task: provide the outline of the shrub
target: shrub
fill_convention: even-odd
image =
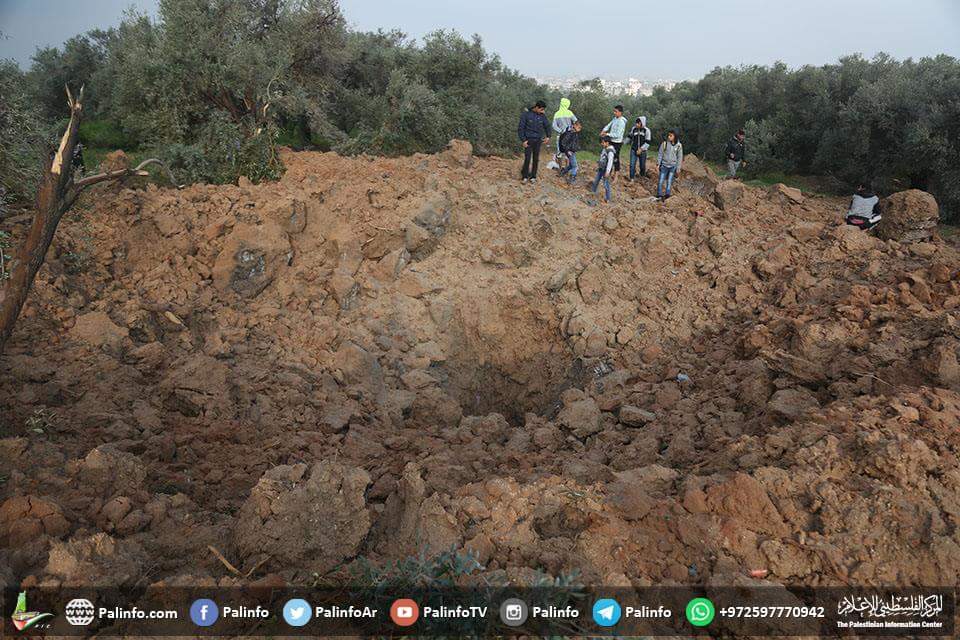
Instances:
[[[0,61],[0,216],[10,204],[26,204],[32,201],[41,173],[46,154],[55,141],[51,127],[42,118],[40,111],[25,93],[24,76],[12,61]]]
[[[137,141],[125,133],[119,123],[105,119],[82,121],[79,128],[79,138],[81,143],[88,147],[114,150],[118,149],[131,150],[137,148]]]
[[[283,167],[276,154],[275,141],[277,135],[276,128],[268,127],[255,134],[247,134],[241,126],[231,122],[224,114],[216,114],[200,129],[197,141],[189,144],[175,143],[161,147],[159,154],[181,182],[198,182],[219,183],[236,182],[241,175],[255,182],[278,178],[282,173]]]
[[[400,588],[448,587],[461,584],[462,579],[482,568],[473,554],[458,552],[455,547],[435,555],[429,555],[429,550],[424,549],[419,554],[378,566],[363,558],[359,559],[354,568],[354,584],[366,587],[389,589]]]

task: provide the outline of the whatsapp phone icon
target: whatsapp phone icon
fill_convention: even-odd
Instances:
[[[689,601],[686,607],[685,613],[688,620],[693,626],[700,627],[706,626],[714,619],[715,613],[715,607],[710,599],[699,597]]]

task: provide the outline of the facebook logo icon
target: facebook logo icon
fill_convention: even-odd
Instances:
[[[213,600],[202,598],[193,602],[190,609],[190,615],[193,622],[199,626],[210,626],[216,622],[219,616],[219,609],[217,604]]]

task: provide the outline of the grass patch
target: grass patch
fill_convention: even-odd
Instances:
[[[579,167],[581,171],[586,167],[590,167],[594,169],[599,161],[599,151],[581,150],[576,154]]]
[[[84,147],[97,148],[105,148],[110,150],[121,149],[133,149],[137,147],[137,142],[126,135],[117,123],[104,119],[82,121],[79,126],[79,138]]]
[[[807,194],[812,195],[836,194],[836,188],[831,188],[824,179],[816,176],[809,176],[773,171],[754,175],[742,170],[738,173],[743,179],[744,184],[760,188],[766,188],[778,183],[782,183],[789,187],[796,188]],[[725,162],[706,161],[707,165],[721,178],[729,176]]]

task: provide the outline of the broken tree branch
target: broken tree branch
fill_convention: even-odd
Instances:
[[[78,133],[83,105],[83,86],[75,98],[67,86],[67,103],[70,110],[70,120],[54,155],[47,161],[38,191],[35,215],[30,228],[19,248],[0,302],[0,355],[11,334],[31,288],[34,280],[44,261],[60,221],[86,187],[102,182],[121,179],[133,175],[149,175],[144,168],[153,164],[163,165],[158,159],[146,160],[135,168],[106,172],[74,180],[72,165],[72,158],[78,142]]]
[[[170,181],[175,184],[172,173],[169,170],[159,159],[151,158],[142,162],[134,168],[121,169],[87,176],[73,182],[74,188],[80,190],[84,188],[104,181],[120,179],[133,176],[150,176],[149,172],[145,171],[146,167],[154,164],[158,165],[165,170]]]

